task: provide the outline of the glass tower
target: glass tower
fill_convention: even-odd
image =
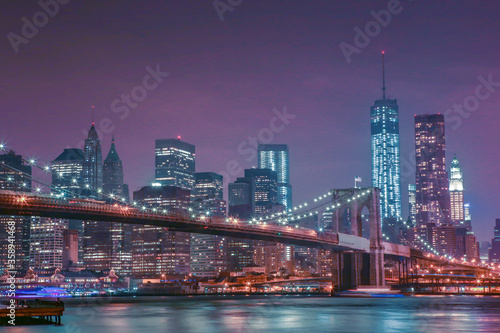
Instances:
[[[277,173],[278,203],[284,205],[286,209],[292,208],[292,186],[290,185],[289,174],[289,154],[288,145],[284,144],[259,144],[258,149],[258,169],[271,169]]]
[[[409,205],[409,219],[410,223],[412,226],[416,226],[416,211],[417,213],[416,206],[416,185],[414,184],[410,184],[408,185]]]
[[[121,160],[119,157],[115,146],[114,137],[113,137],[109,153],[104,161],[103,168],[103,189],[104,193],[117,195],[121,198],[118,199],[124,199],[128,202],[129,195],[128,191],[128,187],[124,183],[123,165]]]
[[[83,182],[85,187],[90,189],[85,195],[96,196],[95,191],[102,190],[102,160],[101,143],[98,137],[98,134],[95,128],[95,123],[93,121],[86,140],[85,139],[83,168]]]
[[[465,220],[464,199],[464,193],[463,176],[462,171],[457,158],[455,154],[451,163],[449,184],[450,198],[450,216],[451,222],[457,225]]]
[[[81,149],[74,148],[65,149],[56,159],[51,162],[52,176],[52,186],[58,189],[67,190],[71,192],[65,194],[67,195],[78,196],[81,192],[84,154]]]
[[[156,182],[166,185],[181,187],[189,190],[193,190],[195,183],[195,146],[191,144],[181,141],[179,137],[178,139],[168,139],[156,140],[155,145],[155,176]]]
[[[445,122],[444,115],[440,114],[432,114],[430,115],[415,115],[415,138],[416,160],[416,194],[417,224],[422,225],[433,222],[439,225],[450,223],[450,203],[448,174],[446,170],[445,157]]]
[[[12,270],[17,269],[27,270],[29,266],[30,236],[30,218],[21,216],[0,215],[0,268],[2,271],[7,268]],[[31,192],[32,184],[30,176],[32,175],[32,166],[26,165],[21,155],[16,155],[14,151],[10,151],[0,155],[0,190],[4,190],[24,192]],[[8,238],[12,233],[12,226],[14,226],[15,235],[14,233],[15,240],[14,244]],[[12,245],[14,245],[15,255],[14,262],[12,262],[12,257],[8,250],[12,248]]]
[[[372,186],[381,188],[380,211],[382,219],[392,217],[397,218],[401,218],[401,190],[400,167],[400,150],[399,127],[399,111],[396,99],[387,99],[385,92],[385,68],[383,65],[383,94],[381,100],[376,100],[374,105],[371,108],[371,150],[372,172]]]
[[[219,236],[203,234],[192,234],[190,245],[190,272],[196,276],[208,276],[215,277],[227,269],[227,238],[223,236]],[[212,217],[226,217],[226,203],[223,199],[223,176],[213,172],[201,172],[196,174],[196,180],[193,207],[193,209],[197,214],[207,215],[209,219]]]

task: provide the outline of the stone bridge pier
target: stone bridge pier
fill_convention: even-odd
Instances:
[[[369,214],[369,238],[370,242],[369,253],[351,252],[334,252],[332,260],[332,278],[334,285],[338,286],[340,290],[355,289],[359,286],[364,286],[381,287],[385,286],[384,257],[384,248],[382,244],[382,230],[380,214],[380,190],[377,188],[365,188],[361,189],[341,189],[333,190],[333,200],[336,200],[350,193],[357,198],[346,203],[333,212],[332,231],[337,232],[348,232],[352,235],[361,237],[366,235],[362,235],[362,211],[366,207]],[[349,211],[350,230],[346,230],[342,224],[346,207]],[[369,195],[357,196],[361,193],[369,190]]]

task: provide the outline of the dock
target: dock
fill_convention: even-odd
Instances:
[[[65,309],[64,305],[60,305],[54,301],[42,301],[36,302],[32,300],[24,302],[17,300],[14,308],[5,307],[0,309],[0,325],[13,325],[8,322],[12,320],[11,313],[15,313],[15,318],[14,322],[16,325],[57,324],[61,324],[61,318]]]

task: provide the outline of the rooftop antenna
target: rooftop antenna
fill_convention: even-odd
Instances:
[[[92,106],[92,125],[94,125],[95,124],[94,119],[94,106]]]
[[[383,81],[383,89],[382,87],[383,93],[383,100],[387,99],[386,98],[385,95],[386,97],[385,91],[386,93],[385,78],[385,51],[382,51],[382,61],[383,69],[382,67]]]

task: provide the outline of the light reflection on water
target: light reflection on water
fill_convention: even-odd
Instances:
[[[281,296],[255,297],[201,297],[177,297],[90,299],[79,301],[73,300],[66,302],[66,311],[63,317],[63,326],[28,326],[5,329],[6,332],[69,332],[74,333],[127,332],[232,332],[350,332],[500,332],[500,297],[470,297],[462,296],[440,297],[422,297],[358,299],[346,298]]]

